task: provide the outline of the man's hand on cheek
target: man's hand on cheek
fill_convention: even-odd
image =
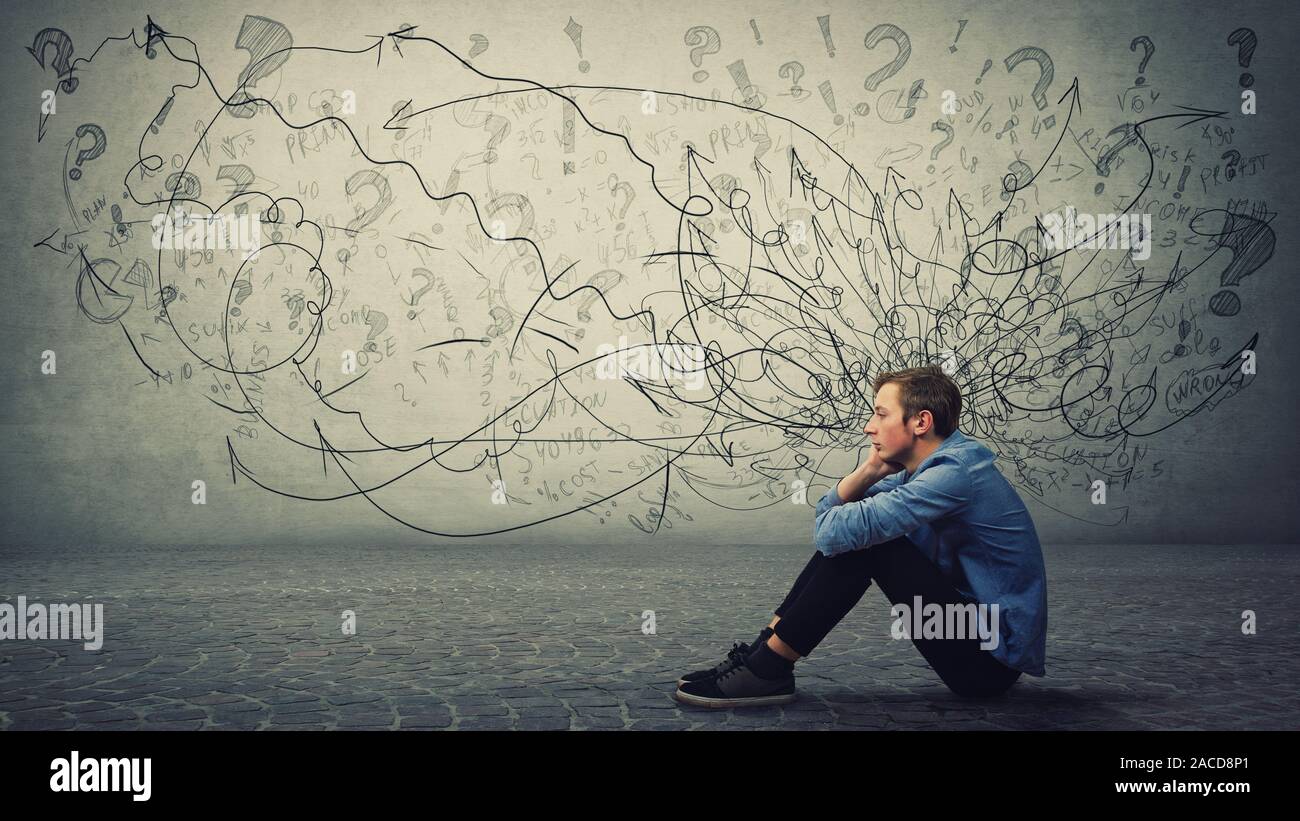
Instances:
[[[905,470],[904,464],[893,462],[888,462],[881,459],[878,450],[872,447],[866,461],[858,469],[863,472],[864,476],[873,477],[877,480],[884,477]]]
[[[841,480],[837,487],[838,495],[843,502],[859,501],[866,495],[867,489],[885,477],[904,470],[905,466],[900,463],[887,462],[880,459],[878,451],[872,448],[869,457],[852,473]]]

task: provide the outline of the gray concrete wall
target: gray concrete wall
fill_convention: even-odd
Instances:
[[[985,3],[657,4],[278,4],[260,10],[276,26],[247,19],[245,6],[223,2],[150,11],[166,34],[151,60],[143,50],[147,7],[52,4],[5,10],[4,91],[6,310],[3,333],[4,541],[10,544],[438,544],[465,537],[522,544],[809,542],[817,498],[862,459],[870,374],[881,368],[949,361],[967,397],[962,430],[988,444],[1028,505],[1044,543],[1295,543],[1297,533],[1295,280],[1287,271],[1295,233],[1292,4]],[[153,248],[150,221],[167,207],[167,177],[185,171],[206,212],[282,205],[279,243],[245,265],[241,251],[187,254]],[[713,350],[703,386],[671,373],[656,392],[596,373],[604,347],[668,341],[671,337]],[[1034,228],[1055,212],[1124,213],[1151,215],[1150,257],[1120,249],[1048,251]],[[223,114],[217,95],[233,93],[244,71],[249,93],[276,103],[245,119]],[[61,36],[50,34],[44,70],[27,50],[47,26],[65,33],[76,88],[59,88]],[[751,230],[772,242],[765,259],[726,208],[748,193]],[[1247,67],[1228,35],[1242,27],[1258,37]],[[682,215],[688,187],[712,203],[706,218]],[[949,189],[973,224],[1001,223],[966,241]],[[911,53],[887,79],[870,79],[900,52],[898,26]],[[1257,113],[1242,113],[1242,74],[1251,74]],[[1138,141],[1117,149],[1122,125],[1144,121]],[[142,176],[136,163],[156,153],[166,169]],[[1034,182],[1003,200],[1003,177]],[[44,91],[56,107],[41,124]]]

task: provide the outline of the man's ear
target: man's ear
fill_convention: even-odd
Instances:
[[[928,411],[922,410],[916,414],[913,418],[916,422],[915,434],[919,437],[924,435],[928,430],[932,430],[934,426],[932,414]]]

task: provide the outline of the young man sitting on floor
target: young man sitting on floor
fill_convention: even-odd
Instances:
[[[874,580],[897,611],[919,607],[926,614],[958,611],[973,614],[970,630],[953,619],[927,618],[920,635],[911,635],[920,617],[904,619],[906,633],[943,682],[959,696],[995,697],[1009,689],[1022,673],[1044,676],[1047,607],[1045,567],[1035,528],[1021,497],[994,466],[996,454],[956,429],[962,402],[958,387],[939,366],[927,366],[880,374],[874,381],[875,411],[864,431],[873,441],[868,459],[831,489],[816,506],[814,533],[816,551],[753,646],[738,642],[718,666],[684,675],[674,696],[684,703],[712,707],[783,704],[795,700],[794,662],[808,655],[859,601]]]

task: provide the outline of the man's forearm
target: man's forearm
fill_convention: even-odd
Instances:
[[[867,490],[878,481],[888,475],[879,473],[861,467],[843,478],[837,486],[837,494],[844,503],[860,501],[865,498]]]

